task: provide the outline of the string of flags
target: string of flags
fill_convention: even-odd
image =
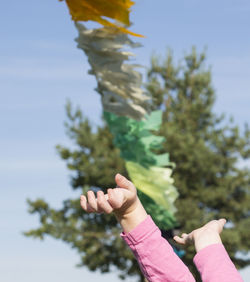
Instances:
[[[168,153],[160,154],[154,153],[163,148],[161,147],[166,138],[157,135],[162,122],[162,111],[150,111],[152,101],[150,96],[142,90],[142,74],[137,70],[140,66],[127,63],[134,54],[126,49],[141,47],[139,43],[134,42],[127,36],[130,35],[142,37],[142,35],[134,33],[128,29],[131,24],[129,17],[131,6],[135,3],[130,0],[111,0],[107,1],[97,0],[65,0],[72,18],[78,31],[77,45],[87,56],[90,67],[89,74],[94,75],[97,82],[96,91],[100,94],[104,113],[104,118],[113,136],[113,144],[120,149],[120,153],[125,162],[126,168],[130,178],[139,191],[139,195],[146,209],[157,223],[165,228],[172,228],[177,224],[174,215],[176,208],[174,203],[178,195],[172,176],[174,164],[170,162]],[[82,22],[93,21],[99,23],[102,27],[91,29],[86,28]]]

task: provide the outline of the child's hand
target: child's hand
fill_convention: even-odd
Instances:
[[[175,236],[174,239],[177,243],[184,245],[192,243],[194,243],[197,252],[205,247],[209,245],[218,243],[222,243],[219,235],[222,231],[226,221],[225,219],[222,219],[218,220],[213,220],[201,227],[192,231],[190,234],[183,233],[180,238],[179,236]]]
[[[135,186],[123,176],[119,174],[115,175],[115,180],[119,188],[108,189],[108,194],[104,194],[101,190],[97,192],[97,199],[95,196],[93,191],[88,191],[87,198],[83,195],[81,195],[80,202],[83,209],[89,213],[94,212],[100,213],[104,212],[105,213],[109,213],[114,212],[118,216],[123,216],[131,212],[135,209],[137,200],[137,195]]]

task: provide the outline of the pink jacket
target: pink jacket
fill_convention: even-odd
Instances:
[[[121,233],[121,236],[131,249],[135,256],[145,277],[151,282],[194,282],[195,280],[188,268],[175,253],[169,243],[162,237],[160,231],[149,215],[148,217],[133,230],[127,234]],[[238,282],[243,281],[222,244],[213,244],[199,251],[194,258],[194,262],[201,275],[203,282]]]

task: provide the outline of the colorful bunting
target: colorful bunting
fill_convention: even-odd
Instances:
[[[135,3],[130,0],[111,0],[107,1],[97,0],[66,0],[71,15],[79,34],[76,40],[78,48],[82,49],[87,56],[91,67],[89,73],[96,76],[97,84],[96,90],[101,96],[104,112],[104,117],[110,130],[114,137],[113,142],[120,150],[121,156],[125,161],[126,168],[131,179],[138,189],[138,194],[145,205],[146,209],[161,228],[172,228],[177,224],[174,215],[176,210],[174,203],[179,194],[173,184],[172,171],[174,164],[170,162],[168,153],[158,154],[165,139],[161,136],[157,136],[157,132],[160,128],[162,121],[162,111],[150,112],[151,98],[142,89],[142,75],[135,69],[140,66],[126,63],[134,54],[123,49],[127,47],[132,48],[141,46],[129,39],[127,34],[142,36],[133,33],[125,28],[131,25],[129,18],[130,7]],[[78,21],[88,21],[90,20],[102,24],[104,28],[88,29]],[[117,22],[110,22],[107,18],[111,19]]]

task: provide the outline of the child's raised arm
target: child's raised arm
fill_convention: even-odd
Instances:
[[[81,205],[84,210],[88,212],[102,212],[109,213],[113,212],[120,223],[124,231],[121,235],[124,240],[132,250],[137,260],[144,275],[148,281],[156,282],[193,282],[195,281],[189,270],[174,252],[170,244],[162,237],[159,229],[154,223],[143,207],[137,195],[135,186],[123,176],[117,174],[115,178],[117,184],[119,188],[108,189],[108,194],[104,195],[102,191],[97,191],[97,199],[92,191],[87,192],[87,199],[85,196],[81,196]]]
[[[132,182],[128,181],[126,178],[119,174],[115,175],[115,180],[119,188],[108,189],[108,194],[104,195],[102,191],[97,191],[97,199],[92,191],[88,191],[87,198],[83,195],[81,197],[80,202],[83,209],[88,212],[93,212],[102,213],[100,212],[109,213],[114,212],[117,219],[120,223],[125,233],[128,233],[147,218],[147,214],[140,201],[137,195],[136,189]]]
[[[195,247],[197,253],[194,258],[194,262],[200,273],[201,273],[202,281],[211,282],[222,282],[226,281],[235,282],[244,282],[231,260],[226,251],[223,245],[221,240],[220,235],[226,222],[225,218],[219,220],[213,220],[209,222],[203,226],[190,232],[189,234],[183,233],[181,237],[177,236],[174,237],[175,241],[183,245],[193,243]]]
[[[97,191],[97,199],[92,191],[87,192],[87,198],[82,195],[80,200],[82,208],[87,212],[108,213],[114,212],[124,231],[121,236],[131,249],[137,259],[141,269],[148,281],[155,282],[195,282],[194,278],[188,269],[174,252],[172,248],[166,240],[162,237],[159,229],[154,223],[143,207],[137,195],[135,186],[123,176],[117,174],[115,178],[118,187],[113,189],[108,189],[108,193],[104,195],[102,191]],[[188,234],[184,233],[181,237],[175,236],[174,239],[181,244],[194,243],[197,253],[194,259],[195,264],[200,272],[204,282],[222,282],[226,281],[235,282],[239,282],[243,281],[230,259],[220,239],[220,234],[226,221],[223,219],[212,221]]]

